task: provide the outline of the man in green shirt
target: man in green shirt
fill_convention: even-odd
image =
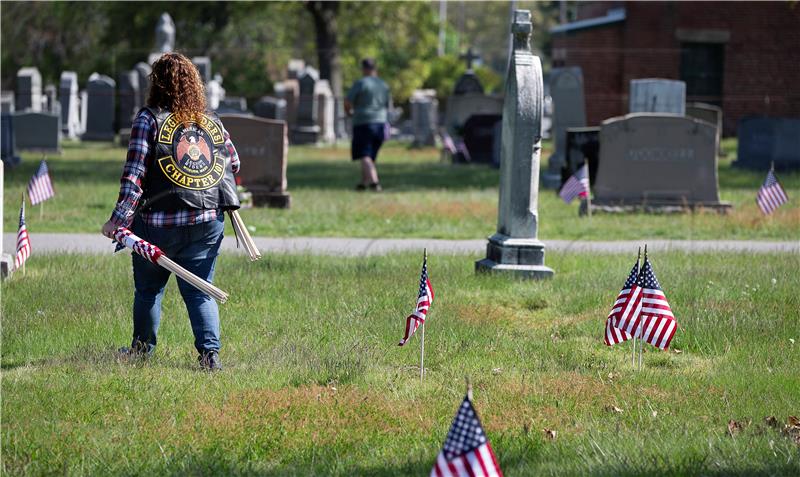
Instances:
[[[391,103],[391,97],[389,89],[385,82],[377,76],[376,62],[368,58],[361,61],[363,76],[353,84],[348,93],[345,102],[345,111],[352,116],[353,134],[351,152],[352,160],[360,160],[362,164],[362,182],[356,186],[356,190],[367,190],[380,191],[381,189],[375,164],[378,152],[388,132],[388,109]]]

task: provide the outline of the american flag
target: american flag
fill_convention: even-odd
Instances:
[[[575,197],[579,197],[583,198],[588,196],[590,188],[588,170],[588,166],[586,163],[577,171],[565,182],[560,191],[559,195],[565,203],[569,204]]]
[[[156,264],[163,253],[158,246],[150,243],[134,234],[128,229],[124,227],[119,227],[115,232],[114,237],[117,242],[131,249],[150,262]]]
[[[39,167],[28,183],[27,192],[32,205],[35,205],[48,199],[54,196],[54,192],[49,174],[48,168],[45,160],[43,158],[39,166]]]
[[[621,328],[620,321],[625,317],[626,324],[632,314],[637,313],[637,308],[640,308],[641,290],[636,283],[639,271],[639,260],[637,259],[622,289],[619,293],[606,320],[605,341],[606,345],[611,346],[632,338],[631,333]]]
[[[434,292],[430,283],[427,271],[427,254],[425,254],[421,273],[419,291],[415,311],[407,317],[404,337],[399,341],[399,346],[404,346],[417,329],[421,323],[424,323],[428,311],[434,297]]]
[[[607,319],[607,326],[610,320],[610,325],[620,331],[625,340],[630,339],[638,326],[642,307],[642,293],[643,291],[638,279],[640,275],[639,261],[638,258],[636,263],[632,269],[630,274],[618,296]],[[609,345],[615,344],[614,342],[608,343],[608,330],[606,340]]]
[[[483,476],[490,477],[495,476],[502,477],[502,473],[485,433],[480,423],[479,418],[468,396],[465,396],[452,424],[444,444],[429,475],[435,477],[468,476],[472,477]]]
[[[788,198],[785,191],[780,184],[774,174],[773,170],[770,170],[763,185],[758,192],[756,200],[758,206],[764,214],[769,215],[780,206],[788,201]]]
[[[641,314],[638,322],[642,324],[638,331],[637,335],[646,342],[660,349],[667,349],[677,329],[677,324],[668,302],[655,275],[651,265],[645,253],[644,264],[637,280],[638,285],[642,288],[642,299]]]
[[[19,230],[18,230],[16,250],[15,261],[15,269],[19,269],[24,264],[31,254],[31,246],[24,216],[25,207],[24,198],[22,204],[20,211]]]

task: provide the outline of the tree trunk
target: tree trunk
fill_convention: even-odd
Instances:
[[[343,122],[340,118],[344,117],[343,106],[343,81],[341,63],[338,42],[338,33],[337,16],[339,8],[339,1],[310,1],[305,4],[307,9],[311,14],[314,21],[320,77],[329,81],[333,93],[336,100],[335,123],[337,137],[342,137],[343,132]]]

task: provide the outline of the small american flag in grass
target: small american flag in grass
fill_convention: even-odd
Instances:
[[[780,206],[788,201],[788,197],[774,174],[773,170],[770,170],[764,183],[758,192],[756,200],[758,206],[765,215],[769,215]]]
[[[480,476],[493,477],[502,477],[502,473],[487,437],[482,427],[476,412],[467,394],[459,408],[443,446],[430,473],[431,477]]]
[[[417,329],[425,320],[430,306],[434,297],[434,293],[429,280],[427,269],[427,254],[425,254],[421,273],[418,297],[415,309],[407,318],[405,332],[404,336],[399,343],[399,346],[404,346]]]
[[[625,317],[626,324],[629,317],[633,315],[640,306],[639,300],[641,295],[640,290],[636,283],[639,272],[639,263],[638,258],[623,287],[619,293],[606,320],[605,339],[605,344],[611,346],[632,338],[632,335],[625,329],[620,329],[622,318]]]
[[[559,195],[565,203],[569,204],[575,197],[579,197],[583,198],[588,196],[590,189],[588,169],[588,166],[585,162],[584,165],[569,178],[564,184],[559,193]]]
[[[31,246],[24,217],[25,207],[24,198],[22,204],[20,211],[19,227],[18,231],[16,248],[15,263],[15,269],[19,269],[24,264],[31,254]]]
[[[31,178],[27,187],[27,192],[32,205],[35,205],[48,199],[54,196],[54,191],[46,162],[43,158],[36,172]]]
[[[642,290],[642,300],[641,313],[638,321],[641,327],[637,335],[646,342],[660,349],[668,348],[677,328],[677,324],[665,295],[656,277],[651,264],[645,253],[645,260],[637,281]]]

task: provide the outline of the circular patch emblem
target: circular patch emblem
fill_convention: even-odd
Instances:
[[[164,175],[173,183],[183,188],[195,190],[204,190],[215,186],[221,179],[224,173],[224,159],[215,154],[215,139],[208,130],[194,122],[186,125],[167,119],[159,134],[161,143],[171,141],[173,155],[159,158],[158,162]]]

